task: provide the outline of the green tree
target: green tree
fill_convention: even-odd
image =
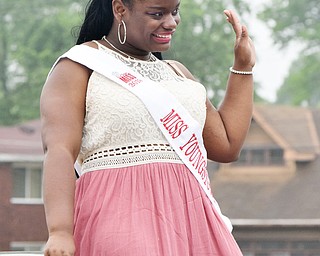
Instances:
[[[283,84],[279,89],[277,93],[277,102],[284,104],[293,105],[320,106],[320,91],[319,86],[320,76],[319,69],[320,57],[320,53],[317,53],[309,55],[303,55],[297,60],[293,63],[290,69],[290,75],[285,80]]]
[[[320,55],[320,6],[318,0],[290,0],[286,1],[276,0],[272,0],[269,5],[265,5],[265,9],[260,16],[269,26],[273,32],[274,42],[281,47],[287,47],[292,41],[299,42],[304,46],[297,59],[292,65],[288,76],[277,93],[277,103],[291,104],[296,105],[306,104],[310,106],[315,106],[319,105],[319,101],[320,89],[319,83]]]
[[[49,0],[45,1],[41,0],[14,0],[8,1],[4,0],[0,0],[0,84],[0,124],[8,125],[39,117],[39,95],[47,73],[55,58],[71,46],[75,41],[70,32],[70,28],[78,24],[80,19],[79,11],[81,6],[71,0]]]
[[[233,61],[234,33],[230,25],[226,21],[223,11],[226,7],[226,1],[220,0],[204,0],[200,1],[188,0],[183,0],[181,6],[181,22],[174,36],[173,46],[169,52],[164,57],[170,59],[175,59],[181,62],[195,75],[198,80],[206,86],[208,91],[212,96],[211,100],[215,105],[219,104],[225,93],[226,82],[229,74],[228,69],[232,65]],[[241,1],[234,1],[233,5],[239,13],[248,12],[248,7]]]
[[[86,0],[77,1],[73,0],[9,0],[0,0],[0,105],[0,124],[8,125],[39,117],[39,100],[40,92],[47,74],[55,59],[73,45],[75,40],[71,33],[72,28],[80,24],[83,17]],[[233,62],[233,50],[234,34],[230,25],[225,20],[223,11],[231,1],[223,0],[182,0],[182,22],[174,38],[173,49],[167,53],[165,57],[176,59],[184,63],[208,89],[213,95],[212,101],[217,105],[223,96],[228,75],[228,68]],[[240,14],[249,10],[241,1],[233,1],[233,5]]]

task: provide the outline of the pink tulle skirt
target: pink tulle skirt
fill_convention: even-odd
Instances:
[[[76,256],[98,256],[102,255],[123,256],[185,256],[189,255],[200,256],[205,255],[236,256],[242,254],[232,235],[227,229],[220,216],[213,207],[191,172],[183,164],[165,163],[155,163],[121,168],[117,168],[101,170],[86,173],[77,180],[75,208],[75,225],[74,234],[76,245]]]

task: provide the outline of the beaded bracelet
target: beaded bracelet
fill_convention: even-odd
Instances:
[[[253,75],[253,71],[242,71],[234,70],[233,67],[230,67],[229,69],[231,73],[242,75]]]

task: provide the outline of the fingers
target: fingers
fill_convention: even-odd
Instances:
[[[74,256],[74,254],[72,253],[68,253],[63,251],[59,252],[54,251],[50,253],[51,252],[48,251],[44,252],[44,256]]]
[[[73,252],[61,249],[62,250],[54,249],[49,249],[49,248],[44,251],[44,256],[74,256],[74,253]]]
[[[242,30],[241,37],[249,37],[247,27],[244,25],[242,25]]]
[[[247,27],[241,24],[237,16],[233,11],[229,10],[225,10],[224,13],[226,15],[227,21],[231,24],[236,35],[235,45],[234,48],[235,60],[235,64],[239,66],[240,67],[246,67],[250,66],[253,67],[255,63],[255,53],[254,46],[249,36],[248,32]]]
[[[241,24],[237,16],[233,11],[229,10],[224,10],[224,13],[226,16],[227,21],[231,24],[235,32],[236,36],[236,38],[239,40],[242,38],[240,37],[244,37],[248,36],[247,28]]]

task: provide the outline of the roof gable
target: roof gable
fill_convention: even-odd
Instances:
[[[318,133],[319,129],[316,124],[313,113],[310,109],[301,107],[273,105],[254,105],[253,118],[262,128],[280,147],[284,149],[291,158],[300,161],[305,161],[314,159],[320,152],[319,135]]]

